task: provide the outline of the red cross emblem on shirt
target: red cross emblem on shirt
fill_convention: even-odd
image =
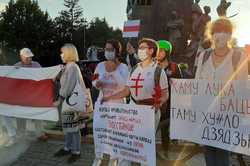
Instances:
[[[144,81],[145,80],[141,78],[141,73],[138,73],[140,74],[136,77],[138,78],[133,78],[130,80],[135,81],[135,85],[129,87],[131,88],[135,88],[135,96],[138,96],[138,92],[139,88],[143,88],[143,85],[139,85],[139,84],[140,81]]]

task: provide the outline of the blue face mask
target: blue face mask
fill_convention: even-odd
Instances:
[[[107,60],[114,60],[115,58],[115,52],[113,51],[105,51],[105,54],[104,55]]]

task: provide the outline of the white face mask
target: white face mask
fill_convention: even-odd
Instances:
[[[64,54],[63,53],[61,54],[60,55],[62,62],[64,62]]]
[[[115,52],[111,52],[113,51],[109,52],[111,51],[105,51],[105,55],[104,55],[107,60],[114,60],[115,58]]]
[[[144,49],[138,49],[138,57],[141,61],[145,61],[143,60],[147,59],[148,56],[146,52],[148,50]]]
[[[213,37],[213,41],[215,46],[215,48],[222,48],[226,46],[227,46],[228,43],[231,39],[231,34],[229,33],[216,33],[211,37]]]

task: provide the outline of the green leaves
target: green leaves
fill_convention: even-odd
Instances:
[[[43,51],[51,40],[53,35],[53,21],[49,17],[48,13],[42,11],[38,5],[37,1],[25,0],[18,0],[15,2],[12,0],[10,0],[6,9],[2,14],[2,23],[0,28],[1,32],[1,41],[6,43],[7,47],[15,49],[19,49],[23,47],[27,47],[32,48],[32,51],[36,54],[43,54]]]

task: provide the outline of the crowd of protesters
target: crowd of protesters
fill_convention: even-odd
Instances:
[[[172,61],[171,55],[173,48],[172,44],[168,41],[163,39],[158,41],[147,38],[142,38],[138,43],[138,47],[134,46],[131,42],[127,42],[126,49],[126,54],[122,56],[122,47],[120,41],[112,39],[106,41],[104,52],[104,61],[98,63],[94,71],[92,79],[92,85],[99,93],[96,102],[118,103],[122,103],[153,106],[155,113],[155,130],[156,132],[160,121],[169,120],[170,116],[170,78],[189,78],[186,64],[178,64]],[[241,80],[248,80],[248,74],[247,57],[242,49],[231,44],[233,40],[232,36],[234,29],[232,22],[228,19],[222,17],[208,24],[206,31],[206,36],[209,41],[210,45],[196,54],[196,68],[192,69],[195,74],[194,79],[221,80],[226,81],[230,79]],[[59,108],[61,124],[64,124],[65,112],[61,110],[63,101],[71,94],[78,81],[84,90],[86,89],[85,84],[91,78],[84,75],[77,64],[79,60],[77,49],[73,44],[65,44],[61,49],[61,59],[65,65],[58,79],[60,80],[59,96],[53,105]],[[55,157],[71,156],[68,160],[69,163],[73,163],[80,158],[81,152],[80,150],[81,144],[80,122],[79,125],[73,125],[73,127],[65,129],[63,125],[62,128],[65,136],[64,147],[55,153]],[[205,160],[207,166],[229,166],[229,152],[221,149],[205,146]],[[25,133],[26,120],[18,118],[16,120],[17,128],[12,124],[13,118],[9,117],[2,117],[1,121],[8,131],[9,139],[5,145],[10,146],[14,144],[16,138]],[[14,66],[18,67],[42,67],[36,62],[32,61],[33,54],[29,48],[23,48],[20,52],[20,57],[21,61]],[[110,156],[109,166],[126,166],[132,163],[129,161]],[[103,154],[96,153],[92,166],[100,166],[103,158]],[[161,129],[162,139],[168,139],[168,127]],[[139,79],[141,87],[139,91],[133,86],[135,79]],[[81,114],[72,110],[67,110],[67,115],[70,111],[76,120]],[[46,134],[42,132],[37,135],[38,139],[47,140]],[[42,121],[35,121],[36,128],[42,131]],[[160,98],[155,96],[155,88],[161,92]],[[237,66],[242,66],[239,70]]]

